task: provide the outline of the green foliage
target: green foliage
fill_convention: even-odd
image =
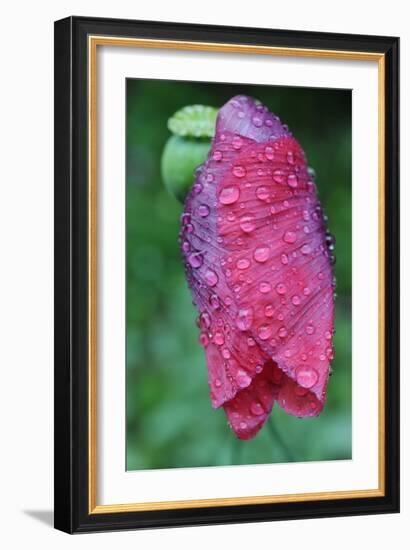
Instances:
[[[128,81],[127,100],[127,462],[127,469],[140,469],[282,462],[288,457],[268,425],[250,442],[239,442],[228,427],[223,411],[211,409],[204,353],[197,341],[196,314],[185,279],[178,244],[179,222],[182,207],[164,186],[161,175],[161,154],[170,136],[167,124],[170,115],[188,104],[221,105],[234,95],[244,93],[258,98],[287,123],[307,154],[309,165],[315,169],[320,198],[329,220],[329,228],[336,237],[336,257],[337,297],[334,373],[330,379],[327,404],[320,417],[301,420],[287,415],[278,407],[274,407],[271,421],[296,461],[344,459],[351,458],[351,92],[341,90],[210,84],[136,80]]]

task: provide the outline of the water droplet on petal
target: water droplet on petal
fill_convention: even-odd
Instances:
[[[219,196],[219,200],[222,204],[227,205],[235,203],[239,198],[240,194],[240,189],[236,186],[229,186],[222,189]]]
[[[270,146],[266,146],[265,149],[265,155],[268,160],[273,160],[274,156],[274,151],[272,147]]]
[[[199,337],[199,341],[200,343],[203,347],[207,347],[209,343],[209,338],[206,332],[201,332]]]
[[[202,312],[204,313],[201,313],[198,320],[199,322],[199,326],[204,329],[209,329],[209,328],[211,325],[211,320],[209,314],[206,312]]]
[[[202,217],[206,217],[209,215],[210,211],[209,207],[207,205],[203,204],[200,204],[198,208],[198,215]]]
[[[222,383],[220,379],[218,377],[215,381],[215,385],[217,388],[221,387]]]
[[[292,244],[296,241],[297,237],[296,233],[293,231],[288,230],[283,234],[283,238],[284,242],[291,244]]]
[[[311,253],[311,248],[309,244],[306,244],[302,246],[301,249],[302,254],[306,255]]]
[[[294,295],[292,298],[292,302],[295,306],[300,305],[301,301],[299,296],[298,295]]]
[[[273,179],[276,183],[282,184],[285,183],[286,179],[286,175],[284,171],[280,170],[275,170],[272,175]]]
[[[219,309],[220,308],[220,304],[218,296],[216,294],[212,294],[214,295],[211,295],[209,300],[211,307],[215,310]]]
[[[263,281],[259,283],[259,291],[264,294],[267,293],[269,293],[271,290],[271,286],[269,282]]]
[[[240,429],[245,430],[247,427],[247,423],[243,421],[239,423],[241,424],[239,425]]]
[[[259,186],[256,190],[256,195],[259,200],[266,201],[269,197],[269,191],[267,187],[265,186]]]
[[[243,308],[239,309],[238,314],[236,320],[236,324],[239,330],[244,331],[248,330],[251,328],[253,321],[253,309],[251,308]]]
[[[223,333],[218,331],[219,332],[216,332],[213,339],[216,345],[220,346],[224,344],[225,340],[224,334]]]
[[[296,374],[296,380],[299,385],[305,388],[310,388],[314,386],[317,382],[319,378],[317,371],[312,367],[306,365],[302,365],[298,367],[295,372]]]
[[[226,348],[225,347],[222,351],[222,355],[225,359],[229,359],[231,356],[231,355],[230,351]]]
[[[218,276],[213,270],[209,269],[205,272],[204,278],[207,284],[211,287],[215,286],[218,282]]]
[[[272,333],[272,327],[269,325],[260,325],[262,326],[258,327],[258,335],[261,340],[265,340],[269,339]]]
[[[314,334],[315,330],[314,326],[312,324],[308,324],[305,328],[305,332],[309,335],[310,335]]]
[[[287,162],[292,165],[295,163],[294,153],[292,151],[288,151],[287,156]]]
[[[274,307],[270,304],[269,304],[265,306],[264,310],[265,316],[269,318],[273,317],[274,313]]]
[[[235,150],[239,150],[242,146],[243,142],[242,138],[239,136],[235,136],[232,141],[232,145]]]
[[[254,230],[256,226],[254,218],[254,216],[250,214],[249,214],[242,216],[240,219],[240,226],[242,230],[246,233],[250,233]]]
[[[263,120],[259,116],[255,115],[252,119],[253,124],[257,127],[259,128],[260,127],[263,125]]]
[[[284,265],[288,264],[288,257],[284,252],[281,256],[281,263]]]
[[[278,332],[279,337],[284,338],[287,336],[287,331],[285,327],[281,327]]]
[[[203,263],[203,258],[202,254],[201,254],[197,252],[190,254],[188,257],[188,261],[191,266],[196,269],[197,268],[201,267]]]
[[[248,259],[244,258],[240,259],[239,259],[236,264],[238,269],[243,270],[247,269],[250,265],[250,261]]]
[[[282,295],[286,293],[287,292],[287,288],[285,284],[283,283],[278,283],[276,286],[276,292],[280,295]]]
[[[267,261],[269,257],[270,253],[270,251],[269,247],[262,246],[255,249],[254,254],[254,258],[256,262],[262,263]]]
[[[246,173],[246,171],[244,167],[240,165],[235,165],[237,166],[234,166],[232,171],[235,176],[239,178],[241,178],[245,177]]]
[[[292,188],[296,188],[298,185],[298,179],[296,175],[294,174],[290,174],[287,179],[287,181],[288,185]]]
[[[223,156],[221,151],[217,150],[215,150],[212,157],[213,159],[214,160],[218,162],[221,161]]]
[[[250,407],[250,412],[256,416],[259,416],[263,414],[265,412],[262,406],[259,402],[253,402]]]

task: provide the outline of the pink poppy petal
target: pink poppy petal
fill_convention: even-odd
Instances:
[[[199,313],[200,341],[206,351],[211,397],[214,408],[223,405],[236,435],[244,439],[254,436],[266,420],[275,398],[288,413],[300,416],[311,416],[321,412],[325,399],[330,363],[333,357],[332,345],[334,309],[331,240],[327,233],[315,186],[309,175],[303,150],[277,118],[251,99],[239,96],[227,103],[220,111],[217,121],[216,133],[208,159],[198,173],[193,187],[187,199],[182,219],[181,242],[187,277]],[[262,414],[249,417],[248,409],[253,401],[260,399],[257,380],[266,382],[265,394],[269,396]],[[273,360],[276,366],[274,372],[284,373],[281,382],[267,380]]]

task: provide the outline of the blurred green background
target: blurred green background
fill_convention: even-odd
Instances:
[[[147,80],[127,80],[127,87],[127,356],[126,411],[127,431],[126,450],[127,470],[298,461],[351,459],[351,92],[347,90],[216,84]],[[316,170],[320,201],[329,219],[329,228],[336,238],[336,259],[337,297],[335,346],[336,352],[326,405],[320,417],[301,419],[286,415],[276,404],[267,423],[252,441],[238,441],[228,426],[223,410],[213,410],[210,403],[204,352],[197,340],[196,314],[185,279],[178,244],[179,220],[183,207],[164,187],[160,173],[161,154],[169,135],[166,120],[182,107],[191,103],[220,107],[235,94],[246,94],[259,99],[289,127],[304,149],[310,166]]]

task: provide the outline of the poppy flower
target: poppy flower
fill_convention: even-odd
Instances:
[[[334,354],[332,342],[334,327],[334,282],[332,270],[334,241],[326,228],[326,222],[317,195],[316,187],[303,150],[286,126],[264,106],[250,97],[236,96],[226,103],[218,113],[215,135],[206,162],[197,170],[194,183],[186,200],[182,217],[180,239],[187,279],[198,312],[199,340],[205,350],[211,399],[213,408],[223,407],[230,425],[239,439],[247,440],[255,436],[267,419],[275,402],[288,413],[300,417],[317,416],[325,403],[330,364]]]

